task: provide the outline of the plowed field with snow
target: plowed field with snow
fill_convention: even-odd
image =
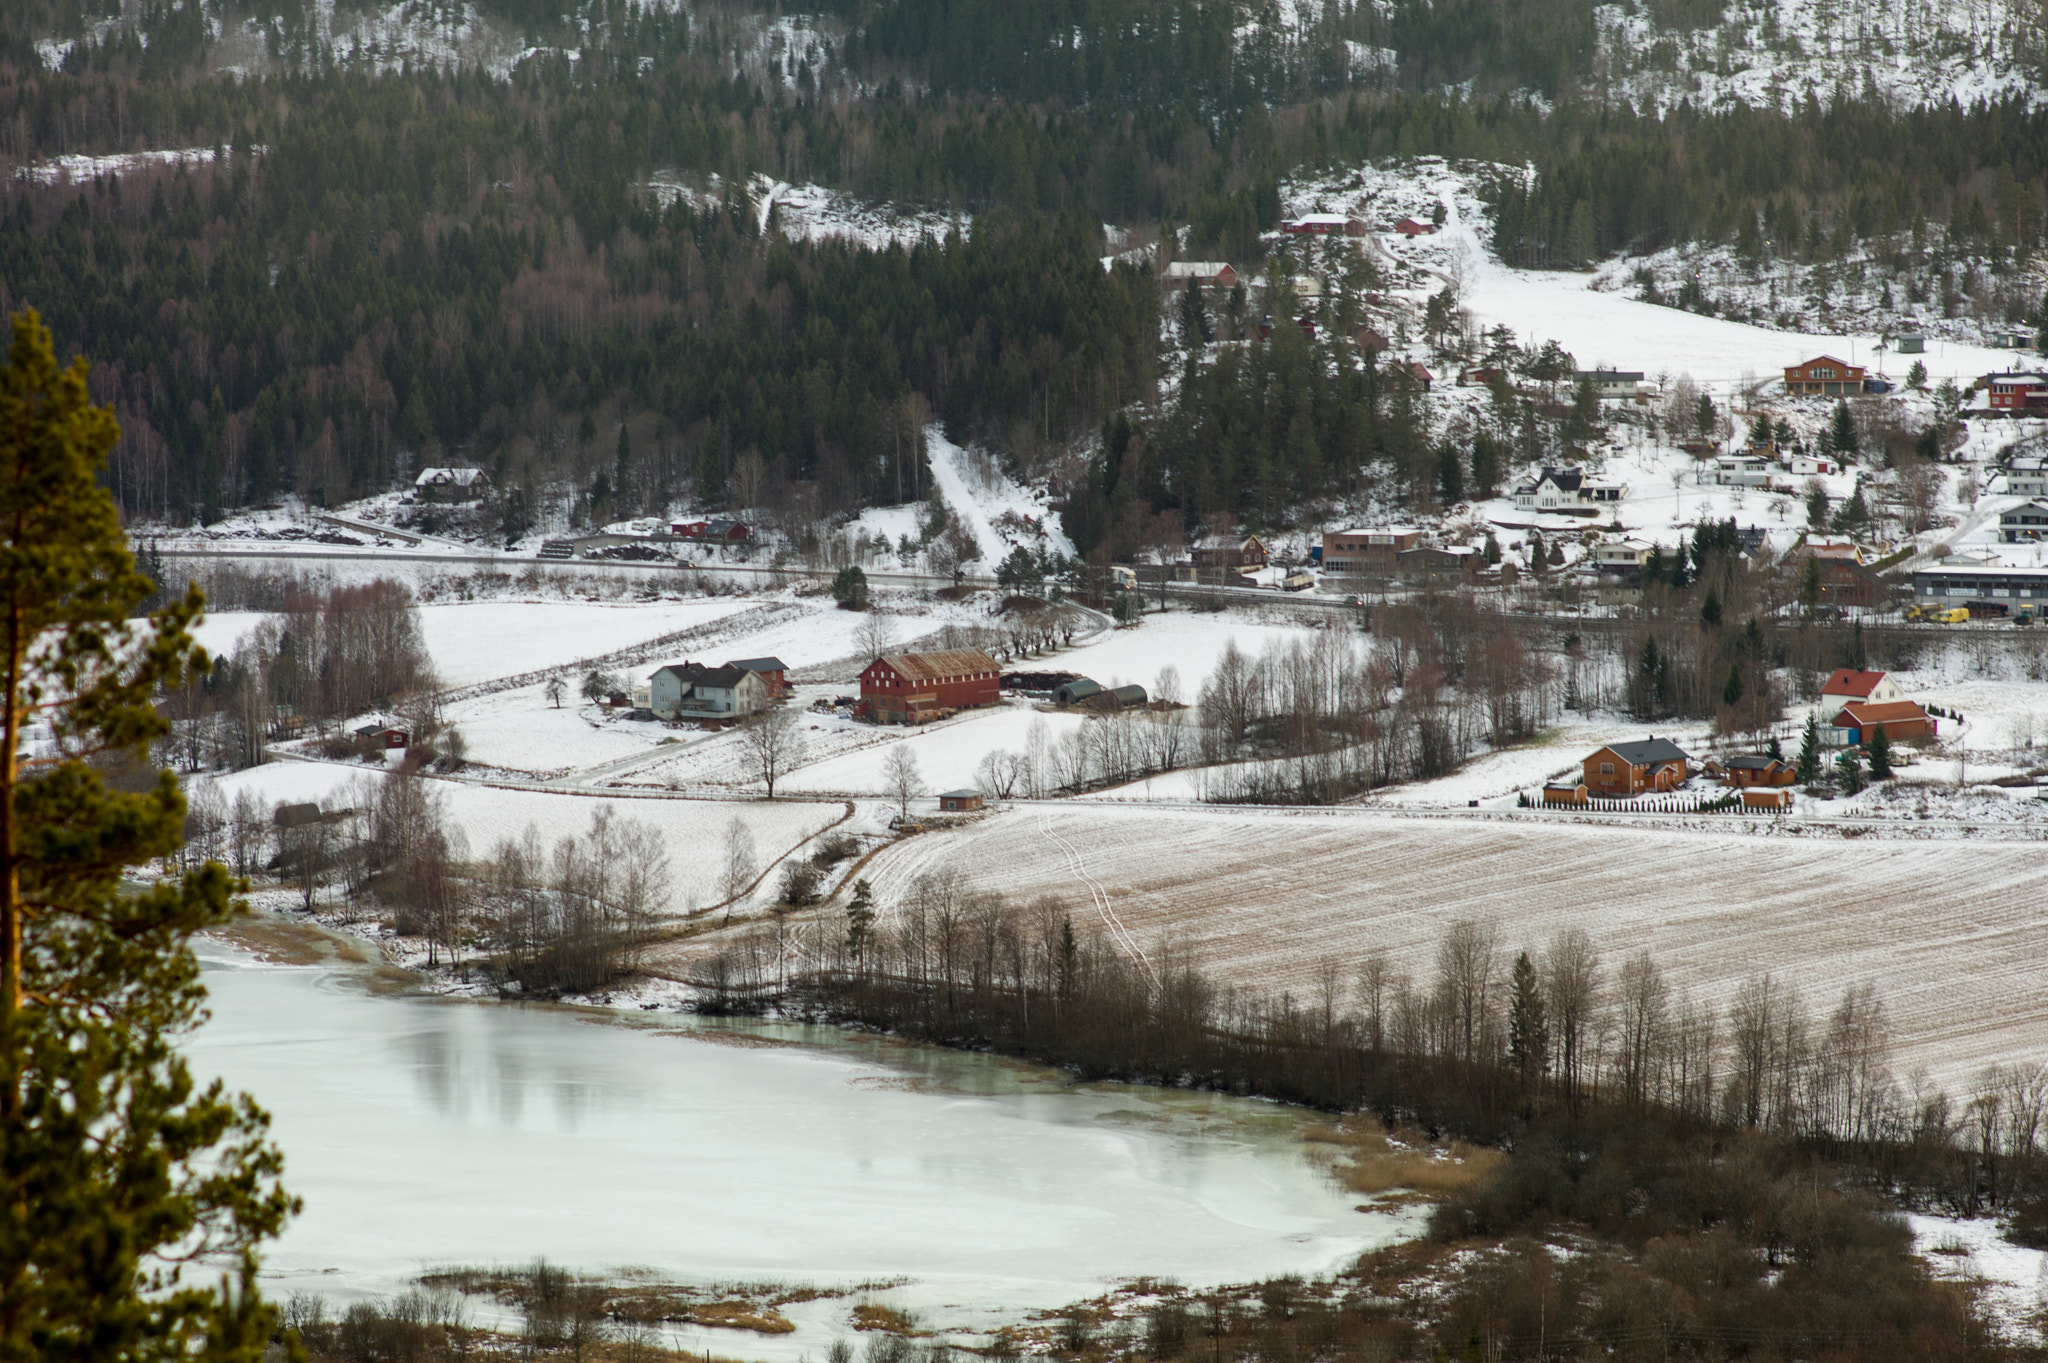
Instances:
[[[1750,973],[1769,971],[1797,985],[1814,1011],[1825,1014],[1847,984],[1876,983],[1893,1016],[1900,1074],[1924,1064],[1939,1083],[1959,1088],[1987,1063],[2048,1057],[2048,846],[2021,842],[1814,840],[1587,825],[1522,826],[1360,814],[1022,806],[957,831],[919,836],[887,849],[864,869],[884,904],[894,902],[911,879],[930,866],[956,865],[976,884],[1023,900],[1047,892],[1066,898],[1077,919],[1154,956],[1170,943],[1225,981],[1267,990],[1308,989],[1325,959],[1351,970],[1375,947],[1389,947],[1405,970],[1425,981],[1443,928],[1461,916],[1494,920],[1506,950],[1540,947],[1561,926],[1585,927],[1611,969],[1636,950],[1649,949],[1675,985],[1719,1006]]]

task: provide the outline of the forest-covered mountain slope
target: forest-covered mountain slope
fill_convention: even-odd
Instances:
[[[1655,4],[1185,0],[834,0],[800,16],[730,5],[518,0],[148,0],[23,0],[0,19],[0,306],[42,308],[62,345],[89,355],[126,428],[112,480],[129,509],[175,521],[295,493],[331,503],[382,490],[425,461],[471,460],[493,471],[510,533],[551,503],[575,522],[756,493],[842,511],[913,495],[924,423],[995,446],[1033,477],[1083,453],[1117,413],[1137,420],[1179,391],[1238,404],[1280,372],[1285,400],[1260,421],[1331,452],[1244,501],[1269,510],[1388,460],[1420,459],[1400,392],[1324,342],[1296,365],[1279,354],[1189,386],[1163,365],[1159,252],[1231,260],[1254,276],[1274,249],[1283,182],[1304,172],[1429,153],[1510,167],[1486,187],[1494,247],[1508,263],[1548,270],[1713,246],[1733,265],[1849,272],[1885,253],[1891,272],[1969,296],[1987,273],[2013,282],[1984,306],[2023,312],[2048,210],[2048,123],[2038,7],[1917,5],[1850,23],[1835,7]],[[875,216],[932,225],[835,239],[753,198],[762,184],[812,185]],[[1147,499],[1174,515],[1217,501],[1183,486]]]

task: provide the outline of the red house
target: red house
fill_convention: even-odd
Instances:
[[[1986,381],[1988,406],[1994,412],[2010,415],[2035,414],[2048,414],[2048,374],[2015,372],[1988,375]]]
[[[751,539],[751,531],[745,523],[727,518],[711,518],[671,524],[671,531],[677,538],[722,543],[745,543]]]
[[[1840,668],[1834,671],[1823,685],[1821,693],[1823,698],[1842,703],[1855,701],[1882,704],[1900,701],[1906,699],[1895,681],[1886,672]]]
[[[877,658],[861,673],[860,715],[878,723],[917,724],[956,710],[995,704],[1000,700],[1000,668],[986,654],[975,648],[892,655]]]
[[[1393,230],[1409,238],[1433,234],[1435,229],[1432,225],[1421,222],[1411,217],[1403,217],[1394,224]]]
[[[1290,235],[1308,235],[1331,236],[1341,235],[1360,236],[1365,235],[1365,224],[1360,220],[1340,214],[1320,213],[1311,213],[1295,219],[1284,220],[1280,225],[1281,232]]]

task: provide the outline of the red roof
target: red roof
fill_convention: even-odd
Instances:
[[[1857,697],[1867,699],[1886,674],[1880,671],[1863,671],[1843,668],[1835,671],[1822,688],[1822,695]]]
[[[1917,703],[1906,701],[1878,704],[1863,702],[1850,702],[1844,705],[1833,722],[1840,724],[1844,714],[1859,728],[1877,724],[1887,724],[1909,722],[1929,722],[1931,718]]]

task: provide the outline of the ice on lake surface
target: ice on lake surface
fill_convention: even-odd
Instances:
[[[671,1281],[787,1280],[832,1285],[910,1278],[885,1298],[941,1329],[978,1329],[1095,1294],[1115,1280],[1146,1275],[1197,1285],[1327,1270],[1417,1229],[1414,1219],[1361,1213],[1303,1152],[1300,1114],[1276,1105],[1142,1088],[1070,1085],[1044,1070],[820,1029],[663,1017],[656,1026],[612,1026],[566,1010],[371,996],[339,969],[268,966],[220,947],[206,948],[212,1015],[191,1046],[195,1073],[218,1073],[269,1108],[303,1212],[265,1259],[268,1292],[391,1293],[429,1266],[548,1260],[586,1272],[642,1266]],[[688,1343],[749,1357],[813,1357],[850,1302],[793,1309],[798,1334],[772,1338],[723,1331]]]

